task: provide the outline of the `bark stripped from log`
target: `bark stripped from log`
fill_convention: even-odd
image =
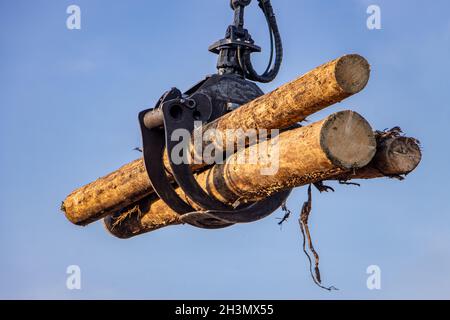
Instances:
[[[317,111],[336,103],[362,90],[367,84],[370,74],[370,66],[364,58],[358,55],[347,55],[322,65],[293,81],[247,104],[211,123],[204,127],[205,130],[215,128],[220,130],[233,129],[280,129],[287,128]],[[68,219],[74,224],[85,225],[131,205],[145,196],[153,192],[142,159],[138,159],[124,166],[112,173],[74,191],[65,199],[61,207]],[[236,139],[236,135],[231,138],[223,134],[224,140],[222,145],[226,147],[228,139]],[[197,165],[196,169],[202,167]]]
[[[377,142],[377,152],[374,158],[367,166],[355,171],[351,171],[333,178],[333,180],[346,181],[356,179],[370,179],[384,177],[392,177],[402,180],[404,176],[413,171],[419,164],[422,156],[419,141],[414,138],[401,136],[402,131],[397,126],[387,131],[376,131],[375,135]]]
[[[226,204],[233,204],[238,200],[242,202],[259,200],[279,191],[321,180],[344,173],[350,170],[361,168],[370,162],[376,152],[376,142],[371,128],[367,121],[358,114],[351,111],[343,111],[334,114],[321,121],[312,124],[308,126],[290,130],[284,132],[276,139],[263,142],[257,145],[251,146],[233,155],[222,165],[216,165],[212,168],[198,175],[197,180],[207,193]],[[117,224],[117,217],[106,217],[105,223],[110,232],[121,238],[126,238],[179,222],[179,216],[175,213],[161,200],[152,201],[148,199],[139,202],[143,214],[139,217],[134,216],[128,219],[123,219]],[[268,150],[270,155],[275,145],[279,153],[279,169],[274,175],[261,175],[261,169],[266,167],[268,163],[244,164],[235,164],[244,153],[246,158],[256,149]],[[179,194],[183,192],[178,188]]]

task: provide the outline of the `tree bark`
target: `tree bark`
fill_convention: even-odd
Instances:
[[[276,138],[251,146],[233,155],[223,164],[218,164],[198,175],[197,180],[207,193],[226,204],[233,204],[237,201],[242,202],[261,200],[279,191],[327,179],[363,167],[369,163],[375,155],[376,143],[372,129],[365,119],[355,112],[349,111],[342,111],[329,116],[325,119],[307,126],[289,130],[282,133]],[[161,200],[146,198],[124,212],[118,216],[105,218],[105,223],[109,231],[114,235],[120,238],[127,238],[166,226],[180,223],[179,216],[174,212]],[[239,164],[239,159],[251,159],[254,154],[261,155],[256,163]],[[263,173],[275,161],[277,169],[267,175]],[[272,159],[275,153],[279,155],[278,159]],[[176,189],[180,195],[185,196],[181,190]]]
[[[207,125],[202,129],[206,130],[214,128],[223,131],[221,144],[216,141],[209,141],[218,147],[230,145],[238,136],[227,136],[225,129],[232,129],[282,129],[287,128],[304,119],[311,114],[340,101],[362,90],[367,84],[370,74],[370,66],[364,58],[358,55],[347,55],[322,65],[293,81],[247,104]],[[72,223],[79,225],[85,225],[133,204],[153,192],[142,159],[138,159],[99,179],[74,191],[66,197],[61,208]],[[201,169],[205,165],[195,165],[195,170]],[[167,156],[164,161],[169,169]]]

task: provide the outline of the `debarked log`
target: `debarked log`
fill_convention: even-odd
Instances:
[[[242,202],[261,200],[279,191],[334,177],[366,166],[374,157],[376,150],[376,142],[374,134],[368,122],[360,115],[352,111],[343,111],[330,115],[325,119],[307,126],[289,130],[282,133],[276,137],[249,147],[234,154],[223,164],[217,164],[211,168],[197,175],[197,180],[205,191],[211,196],[227,204],[233,204],[237,201]],[[162,200],[148,197],[117,215],[106,217],[104,221],[107,228],[112,234],[120,238],[127,238],[166,226],[180,223],[179,216],[168,207]],[[239,159],[251,159],[256,154],[259,161],[252,163],[242,163]],[[177,188],[178,193],[184,198],[183,192]]]
[[[236,135],[230,136],[226,135],[226,129],[241,129],[242,133],[249,129],[285,129],[326,107],[334,104],[362,90],[367,84],[370,74],[370,66],[364,58],[355,54],[341,57],[316,68],[295,80],[227,114],[203,127],[203,130],[215,129],[223,131],[221,144],[214,141],[204,141],[205,144],[214,143],[220,151],[221,146],[228,146],[231,138],[233,143],[240,138]],[[103,177],[74,191],[64,199],[61,209],[72,223],[79,225],[86,225],[110,214],[117,212],[143,198],[153,192],[142,159],[138,159]],[[199,170],[205,165],[195,165],[195,170]],[[165,161],[166,167],[170,170],[166,156]]]

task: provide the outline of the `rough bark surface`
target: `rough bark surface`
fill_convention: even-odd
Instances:
[[[365,119],[355,112],[349,111],[343,111],[334,114],[321,121],[312,124],[308,126],[290,130],[283,132],[276,138],[249,147],[233,155],[223,165],[217,165],[199,174],[197,180],[207,193],[224,203],[232,204],[238,201],[242,202],[259,200],[279,191],[322,180],[345,173],[350,170],[361,168],[369,163],[375,155],[376,149],[376,142],[372,129]],[[161,200],[145,199],[118,216],[105,218],[105,223],[109,231],[119,238],[126,238],[165,226],[179,223],[178,215],[174,212]],[[259,156],[257,163],[240,164],[239,159],[251,159],[255,155]],[[266,175],[260,170],[270,168],[273,162],[277,162],[277,170]],[[271,158],[275,151],[279,154],[278,159]],[[183,195],[182,191],[178,189],[179,194]],[[338,140],[340,145],[335,146]]]
[[[367,84],[370,74],[370,66],[364,58],[358,55],[347,55],[320,66],[295,80],[227,114],[214,122],[204,126],[204,130],[215,128],[224,131],[222,144],[215,141],[208,141],[218,146],[226,146],[230,139],[234,141],[240,137],[238,135],[228,136],[224,133],[226,129],[280,129],[287,128],[317,111],[340,101],[362,90]],[[124,166],[112,173],[74,191],[66,197],[62,205],[62,209],[69,220],[77,225],[85,225],[111,214],[132,204],[153,192],[142,158]],[[203,165],[196,165],[195,170],[200,169]],[[167,156],[165,162],[168,168]]]

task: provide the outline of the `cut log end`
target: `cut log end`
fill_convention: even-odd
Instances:
[[[349,94],[354,94],[359,92],[364,89],[368,82],[370,75],[370,66],[367,60],[363,57],[359,55],[355,54],[351,54],[343,56],[339,59],[336,65],[335,73],[336,81],[345,92]]]
[[[377,168],[385,175],[395,175],[400,172],[403,174],[407,174],[413,171],[417,167],[421,160],[422,155],[421,152],[420,147],[416,139],[405,137],[397,137],[394,139],[389,139],[383,142],[379,149],[379,151],[374,159]]]
[[[376,140],[370,125],[362,116],[355,112],[351,111],[341,111],[330,116],[326,119],[321,131],[320,140],[321,146],[325,153],[332,163],[339,167],[346,169],[359,168],[368,164],[374,156],[376,151]]]

